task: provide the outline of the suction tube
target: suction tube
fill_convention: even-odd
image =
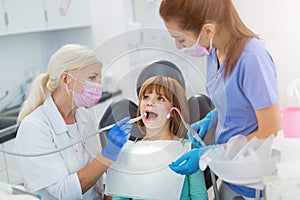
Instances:
[[[4,150],[5,149],[0,149],[0,152],[16,156],[25,157],[36,157],[48,155],[60,152],[61,151],[63,151],[83,141],[84,141],[97,134],[102,133],[107,130],[111,129],[115,124],[112,124],[110,125],[100,129],[93,133],[83,138],[82,139],[68,145],[59,149],[53,150],[55,151],[50,151],[41,153],[31,154],[18,153]],[[130,123],[134,123],[140,120],[146,116],[146,113],[144,113],[144,114],[140,116],[129,120],[127,123],[132,124]]]
[[[206,145],[203,140],[199,137],[198,133],[185,121],[181,112],[177,107],[172,107],[169,111],[167,115],[167,119],[169,119],[171,115],[171,112],[174,110],[178,113],[185,127],[189,132],[201,145],[202,146],[206,146]]]

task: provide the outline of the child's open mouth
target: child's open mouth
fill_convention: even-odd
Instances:
[[[146,111],[147,116],[146,114],[146,120],[151,120],[152,121],[156,119],[158,115],[156,113],[148,111]]]

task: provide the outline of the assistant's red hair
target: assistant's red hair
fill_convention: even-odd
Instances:
[[[202,27],[205,23],[216,23],[220,27],[224,27],[230,34],[230,41],[227,43],[226,48],[225,75],[230,74],[233,70],[246,44],[250,38],[258,38],[258,36],[249,29],[245,25],[240,18],[231,0],[163,0],[160,6],[160,14],[164,21],[169,22],[173,22],[177,24],[180,29],[187,31],[192,31],[197,38],[199,34]]]

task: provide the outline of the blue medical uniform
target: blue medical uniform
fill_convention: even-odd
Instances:
[[[225,143],[232,137],[239,134],[246,135],[250,134],[258,129],[258,122],[255,114],[255,110],[259,110],[270,106],[279,102],[279,97],[277,87],[276,67],[270,55],[262,43],[258,39],[252,38],[246,45],[232,73],[225,78],[224,71],[224,63],[218,68],[218,62],[215,49],[207,58],[207,66],[206,89],[208,94],[218,111],[218,121],[216,131],[215,140],[217,144]],[[254,197],[254,190],[248,191],[249,188],[228,184],[229,187],[238,193],[248,197]]]

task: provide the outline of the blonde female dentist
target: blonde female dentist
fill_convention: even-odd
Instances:
[[[97,124],[84,107],[89,107],[95,105],[101,97],[102,92],[101,83],[101,72],[102,64],[95,54],[91,50],[84,46],[78,45],[65,45],[58,50],[51,58],[48,67],[47,73],[39,75],[33,82],[30,94],[25,102],[19,115],[19,119],[20,125],[15,142],[15,147],[16,151],[28,154],[33,154],[52,151],[73,143],[96,131],[97,129]],[[40,194],[43,200],[61,199],[66,200],[85,199],[89,200],[96,199],[101,199],[103,193],[102,188],[101,177],[112,162],[116,160],[123,146],[128,140],[131,129],[131,124],[126,123],[129,118],[125,118],[116,124],[109,132],[107,145],[101,151],[101,147],[98,134],[89,139],[77,144],[66,150],[53,154],[37,157],[18,157],[18,164],[24,179],[26,189],[30,192]]]

